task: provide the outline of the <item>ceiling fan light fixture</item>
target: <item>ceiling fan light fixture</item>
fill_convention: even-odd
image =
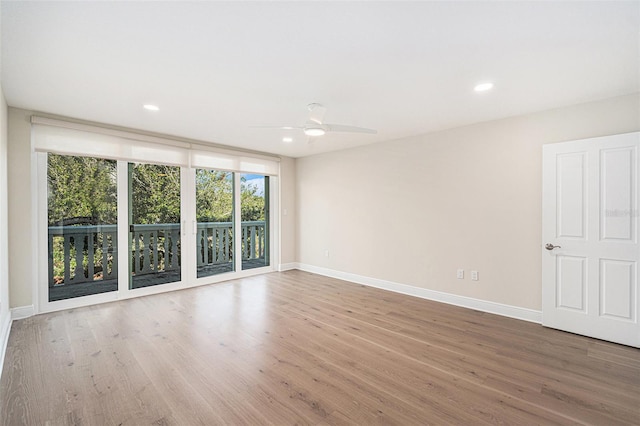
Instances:
[[[485,92],[491,90],[494,86],[495,85],[491,82],[486,82],[478,84],[474,87],[474,91],[477,92]]]
[[[313,137],[322,136],[327,132],[322,128],[318,127],[308,127],[310,128],[305,128],[304,131],[305,135]]]

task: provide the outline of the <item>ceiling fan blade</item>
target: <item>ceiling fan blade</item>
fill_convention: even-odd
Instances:
[[[255,128],[272,129],[291,130],[301,130],[305,129],[303,127],[295,126],[249,126],[249,128]]]
[[[324,116],[326,112],[326,108],[321,105],[316,103],[308,104],[309,114],[309,119],[310,121],[318,124],[322,124]]]
[[[377,134],[377,130],[359,127],[353,126],[334,124],[327,124],[323,125],[326,126],[328,131],[335,132],[341,132],[360,133],[373,134]]]

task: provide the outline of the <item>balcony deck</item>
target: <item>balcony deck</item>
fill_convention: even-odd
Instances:
[[[117,279],[110,279],[108,280],[101,280],[49,287],[49,301],[58,301],[78,297],[116,291],[118,286]],[[161,272],[136,276],[133,277],[133,288],[141,288],[173,282],[180,280],[180,270],[172,270],[174,271]],[[216,275],[229,272],[232,272],[232,265],[228,263],[215,265],[205,265],[198,268],[198,278],[202,277]],[[265,266],[265,259],[249,259],[242,262],[242,269],[245,270],[257,268]]]

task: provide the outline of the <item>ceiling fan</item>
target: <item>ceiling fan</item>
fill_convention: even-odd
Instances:
[[[312,103],[307,106],[309,112],[309,116],[307,121],[301,126],[252,126],[255,128],[274,128],[286,130],[302,130],[304,134],[310,137],[318,137],[330,132],[359,133],[372,134],[377,134],[377,130],[347,125],[323,123],[323,119],[327,108],[317,103]]]

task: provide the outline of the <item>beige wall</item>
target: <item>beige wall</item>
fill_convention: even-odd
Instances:
[[[474,125],[456,129],[304,158],[297,160],[298,259],[299,263],[530,309],[541,310],[541,148],[544,144],[640,130],[640,96],[636,94],[592,103]],[[464,280],[456,280],[457,268],[463,268],[466,274]],[[479,281],[470,281],[471,269],[479,271]]]
[[[9,253],[9,280],[10,304],[11,308],[32,305],[32,283],[36,273],[32,255],[33,238],[31,221],[32,207],[31,182],[31,151],[29,113],[23,110],[12,108],[8,109],[8,178],[9,188],[8,192],[9,202],[9,245],[11,249]]]
[[[280,193],[281,235],[281,244],[280,263],[284,264],[296,262],[296,203],[295,199],[296,163],[294,158],[282,157],[280,164]]]
[[[31,219],[35,207],[32,202],[32,183],[30,124],[30,117],[35,112],[9,107],[8,167],[9,231],[9,244],[11,248],[9,258],[10,306],[15,307],[29,306],[34,303],[32,296],[32,285],[35,275],[33,256],[33,235]],[[281,208],[286,208],[289,215],[281,217],[281,236],[282,242],[281,263],[295,262],[295,160],[283,156],[281,160],[281,173],[280,186]]]

